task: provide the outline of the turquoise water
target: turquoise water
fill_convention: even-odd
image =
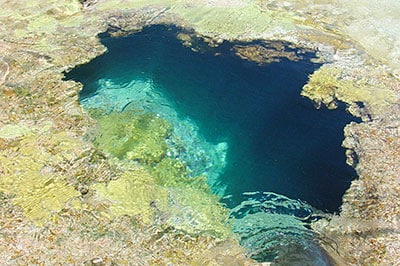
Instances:
[[[338,210],[343,195],[355,173],[345,162],[344,149],[340,148],[343,138],[343,127],[354,119],[342,109],[332,111],[322,108],[317,110],[309,100],[300,97],[300,92],[308,77],[319,65],[310,62],[311,54],[301,54],[305,59],[295,62],[286,60],[266,65],[260,65],[240,59],[232,51],[233,43],[225,42],[217,48],[207,48],[198,53],[183,45],[175,38],[179,31],[175,27],[151,26],[134,35],[120,38],[103,37],[102,42],[108,49],[107,53],[72,71],[66,76],[85,84],[80,96],[81,104],[87,108],[100,107],[107,110],[126,111],[132,108],[155,113],[171,122],[174,126],[173,135],[167,140],[169,148],[168,155],[186,162],[193,176],[205,173],[214,192],[224,196],[223,200],[232,210],[236,231],[241,237],[242,244],[252,250],[253,257],[268,261],[292,254],[302,254],[297,260],[308,258],[312,262],[301,265],[327,265],[323,253],[313,241],[313,236],[307,228],[305,217],[310,217],[316,208],[332,212]],[[263,221],[260,232],[253,229],[261,224],[248,229],[249,221]],[[287,244],[284,249],[275,239],[282,239]],[[247,212],[250,202],[253,206],[251,213]],[[314,254],[314,259],[304,249]],[[286,206],[280,206],[283,198]],[[198,43],[204,48],[206,44]]]
[[[233,229],[240,237],[240,244],[245,247],[251,257],[256,260],[263,262],[265,261],[274,262],[274,265],[284,265],[297,266],[311,265],[320,266],[333,264],[331,260],[321,248],[316,240],[317,236],[308,228],[311,221],[318,218],[318,212],[309,205],[300,201],[294,200],[275,193],[265,192],[254,192],[252,193],[244,193],[242,196],[243,201],[231,210],[231,214],[233,222]]]

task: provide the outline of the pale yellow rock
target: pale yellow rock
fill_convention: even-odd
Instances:
[[[0,138],[7,139],[11,139],[15,138],[20,137],[30,132],[31,130],[30,128],[22,124],[21,125],[15,124],[9,124],[1,127],[0,128]]]
[[[138,216],[140,218],[146,223],[151,223],[155,216],[155,211],[165,211],[167,202],[167,191],[154,183],[154,180],[144,169],[141,168],[125,172],[117,180],[113,180],[106,184],[103,183],[94,185],[93,187],[97,192],[99,196],[110,203],[110,211],[113,216],[132,215]]]
[[[363,46],[370,55],[386,64],[396,70],[400,70],[400,38],[399,34],[400,30],[400,1],[359,0],[354,0],[350,1],[342,0],[337,0],[338,4],[347,12],[351,18],[347,19],[345,24],[343,27],[343,33],[346,33]]]

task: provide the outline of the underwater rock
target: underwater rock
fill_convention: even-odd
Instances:
[[[344,196],[342,210],[340,216],[336,215],[328,222],[316,223],[318,230],[325,232],[327,236],[345,245],[337,245],[340,253],[350,264],[381,265],[392,265],[392,259],[397,256],[397,251],[400,247],[400,231],[398,230],[400,207],[398,200],[400,196],[399,183],[400,163],[400,105],[391,108],[386,117],[360,124],[352,123],[345,128],[346,137],[343,143],[345,147],[358,155],[358,162],[355,166],[360,178],[352,182],[351,186]],[[375,155],[379,150],[379,156]]]
[[[120,158],[125,158],[147,163],[158,162],[165,157],[174,158],[184,163],[187,168],[187,174],[192,177],[201,176],[206,176],[209,184],[217,194],[223,195],[225,187],[218,183],[218,177],[225,169],[228,146],[227,142],[213,143],[207,142],[199,132],[198,126],[189,117],[183,117],[174,109],[174,105],[161,93],[155,82],[150,79],[139,78],[126,83],[120,83],[107,79],[101,79],[96,82],[96,91],[91,93],[82,92],[81,103],[86,109],[94,109],[90,112],[99,121],[99,129],[102,133],[97,135],[95,142],[99,144],[100,148]],[[151,117],[155,126],[145,126],[144,117]],[[144,121],[140,123],[134,122],[139,119]],[[151,131],[154,136],[147,136]],[[133,125],[140,124],[142,128]],[[166,128],[161,132],[161,128]]]
[[[156,186],[153,178],[148,172],[143,169],[137,167],[136,169],[124,172],[117,180],[113,180],[106,184],[100,183],[93,186],[97,194],[104,199],[109,202],[110,213],[114,216],[130,215],[134,215],[136,216],[145,223],[149,224],[154,223],[155,215],[155,209],[151,206],[153,205],[157,206],[157,211],[165,211],[167,200],[167,191],[161,187]]]
[[[317,266],[326,265],[333,265],[330,257],[326,253],[318,244],[317,235],[309,229],[311,221],[318,219],[318,215],[323,213],[317,211],[310,206],[300,201],[290,199],[284,196],[273,193],[268,193],[255,192],[251,193],[244,193],[243,198],[243,202],[231,210],[231,217],[233,221],[233,232],[239,235],[240,242],[245,248],[250,256],[254,259],[261,262],[271,262],[275,265],[313,265]]]
[[[100,109],[91,109],[90,112],[99,124],[94,143],[102,150],[123,161],[140,162],[144,168],[138,166],[134,169],[123,173],[122,175],[106,184],[97,184],[93,186],[102,200],[109,202],[109,209],[112,216],[117,217],[123,215],[134,215],[147,224],[154,224],[157,218],[165,226],[171,226],[177,230],[192,235],[209,235],[223,240],[230,235],[230,230],[226,224],[228,217],[228,211],[218,202],[219,198],[211,193],[208,185],[206,176],[191,176],[187,166],[178,159],[167,155],[167,147],[166,140],[171,133],[171,125],[163,119],[152,113],[135,112],[132,108],[121,112],[114,112],[108,113]]]
[[[220,239],[225,239],[231,235],[231,229],[226,225],[229,216],[228,210],[219,203],[219,197],[211,194],[207,185],[205,178],[193,178],[188,176],[184,170],[175,167],[177,162],[171,166],[173,167],[160,165],[153,170],[149,170],[136,166],[130,170],[124,172],[118,178],[107,183],[96,184],[92,186],[100,200],[107,202],[109,211],[105,211],[105,215],[111,215],[111,217],[119,217],[125,215],[132,215],[146,224],[151,225],[158,224],[166,228],[170,227],[177,231],[193,236],[208,235]],[[166,164],[163,160],[160,164]]]
[[[119,217],[125,215],[132,215],[144,223],[150,225],[158,224],[166,228],[170,227],[177,231],[194,236],[207,235],[221,239],[225,239],[231,235],[231,230],[226,224],[229,216],[227,209],[220,204],[217,196],[211,194],[205,178],[193,178],[188,176],[183,164],[168,158],[163,160],[152,170],[143,168],[136,165],[130,170],[124,172],[118,178],[107,183],[96,184],[92,186],[100,200],[108,202],[108,210],[104,213],[113,217]]]
[[[177,159],[167,157],[164,158],[156,164],[148,166],[148,171],[152,174],[155,179],[157,184],[170,187],[192,186],[202,190],[208,191],[207,178],[204,176],[191,177],[188,170],[186,165]]]
[[[166,138],[170,135],[171,127],[166,121],[157,117],[156,115],[148,113],[141,113],[137,114],[133,112],[115,112],[105,115],[94,115],[94,111],[91,112],[97,120],[99,125],[99,134],[96,135],[95,144],[101,149],[120,159],[136,160],[147,165],[158,162],[165,156],[167,151]]]
[[[233,234],[229,226],[227,226],[229,216],[229,212],[223,205],[219,203],[219,197],[208,192],[191,186],[186,186],[184,187],[178,187],[168,188],[169,194],[169,206],[167,224],[168,224],[181,231],[194,236],[207,235],[215,237],[218,239],[226,239]]]

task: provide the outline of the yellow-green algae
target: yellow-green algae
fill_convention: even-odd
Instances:
[[[228,211],[218,202],[219,198],[211,194],[205,177],[190,177],[186,165],[177,159],[168,157],[166,139],[171,133],[171,125],[154,114],[134,111],[104,113],[100,109],[90,111],[96,119],[98,124],[94,143],[101,149],[122,161],[138,161],[142,165],[136,165],[136,169],[126,170],[117,180],[113,180],[106,184],[97,184],[93,186],[99,196],[110,202],[110,211],[112,216],[131,215],[140,216],[145,223],[152,223],[157,216],[162,218],[166,225],[193,235],[204,233],[223,239],[229,235],[230,229],[227,225]]]
[[[206,183],[206,176],[189,177],[189,174],[186,165],[179,160],[174,158],[165,157],[160,160],[156,165],[147,167],[148,170],[156,180],[157,184],[164,186],[173,187],[192,186],[204,191],[209,192],[209,188]]]
[[[379,108],[381,110],[397,102],[397,97],[394,91],[378,85],[374,86],[369,83],[365,80],[350,80],[342,78],[342,70],[338,68],[325,65],[310,75],[308,83],[303,88],[301,95],[309,98],[319,104],[323,104],[332,109],[336,108],[337,104],[336,100],[351,104],[358,102],[362,102],[366,104],[372,113],[379,113],[374,110]]]
[[[69,158],[76,148],[81,145],[78,141],[63,132],[52,134],[49,131],[45,132],[46,126],[41,130],[30,131],[23,126],[10,125],[2,127],[0,139],[6,142],[13,138],[18,138],[13,140],[7,149],[0,149],[0,192],[13,194],[13,203],[20,206],[25,215],[39,224],[46,222],[51,218],[52,214],[60,211],[66,203],[80,195],[80,193],[67,183],[60,174],[55,171],[54,166],[64,160]],[[15,129],[11,133],[3,134],[12,129]],[[53,149],[48,149],[51,145]]]
[[[101,149],[120,159],[136,160],[143,163],[148,164],[159,161],[165,156],[167,149],[165,139],[171,132],[171,125],[164,120],[159,118],[154,114],[147,113],[137,114],[134,112],[113,112],[107,115],[96,114],[94,110],[90,113],[97,119],[100,133],[96,135],[95,144]]]
[[[117,180],[111,180],[108,184],[100,183],[93,186],[99,195],[106,199],[111,203],[110,206],[111,213],[116,216],[129,215],[134,215],[141,218],[144,223],[149,223],[154,221],[155,211],[165,211],[167,202],[167,197],[168,195],[166,190],[156,185],[154,180],[150,174],[144,169],[140,167],[136,167],[135,169],[125,171]]]
[[[117,217],[125,215],[133,215],[145,223],[150,224],[154,223],[156,218],[161,219],[163,226],[170,226],[177,230],[193,235],[205,234],[224,239],[230,234],[230,229],[227,225],[228,217],[228,211],[218,203],[218,197],[210,194],[206,191],[187,185],[178,184],[174,187],[162,186],[158,185],[150,174],[143,168],[137,167],[137,169],[128,171],[122,174],[117,180],[113,180],[107,183],[97,184],[93,186],[97,194],[103,200],[110,202],[110,213],[113,217]]]

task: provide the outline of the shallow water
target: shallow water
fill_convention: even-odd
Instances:
[[[311,54],[303,54],[304,59],[296,62],[284,59],[280,62],[261,65],[241,59],[230,50],[234,44],[226,42],[219,47],[206,49],[200,53],[183,46],[176,38],[179,29],[153,25],[134,35],[121,38],[103,38],[102,43],[108,48],[108,52],[89,63],[73,70],[67,77],[80,81],[85,85],[80,97],[82,105],[87,108],[99,107],[108,110],[127,111],[131,108],[156,113],[174,125],[174,134],[167,140],[169,147],[168,156],[178,158],[187,164],[193,175],[206,174],[215,193],[227,196],[224,201],[232,210],[249,200],[242,192],[250,191],[273,192],[306,202],[316,208],[329,211],[337,211],[343,194],[355,173],[345,162],[344,150],[341,146],[344,126],[354,119],[342,109],[332,111],[322,108],[317,110],[309,100],[300,97],[300,92],[308,77],[319,65],[310,62]],[[303,226],[295,211],[288,211],[288,215]],[[264,208],[264,213],[283,215]],[[239,224],[236,231],[242,231]]]

